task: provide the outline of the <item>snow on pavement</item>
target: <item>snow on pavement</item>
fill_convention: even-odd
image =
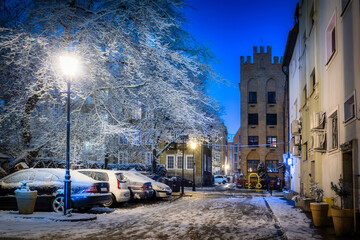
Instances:
[[[298,240],[308,239],[306,240],[315,239],[323,239],[317,232],[315,228],[310,228],[311,220],[308,219],[304,212],[288,204],[284,199],[277,197],[266,197],[265,199],[270,206],[273,212],[279,221],[281,226],[285,232],[289,240],[295,240],[300,239]]]
[[[266,206],[263,197],[242,197],[220,198],[201,198],[187,197],[173,202],[162,202],[154,204],[142,204],[134,207],[120,208],[108,213],[98,214],[97,220],[86,222],[56,222],[41,220],[15,219],[3,219],[4,214],[0,214],[0,236],[4,238],[57,239],[83,239],[87,238],[130,239],[265,239],[277,237],[277,230],[274,226],[275,222],[270,211]]]

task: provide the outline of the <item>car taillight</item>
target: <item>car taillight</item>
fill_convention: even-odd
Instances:
[[[97,192],[97,187],[94,185],[92,185],[88,188],[87,188],[85,192],[88,193],[97,193],[98,191]]]
[[[144,185],[140,188],[145,189],[149,188],[145,185]]]
[[[119,189],[121,189],[121,185],[119,180],[117,180],[118,188]]]

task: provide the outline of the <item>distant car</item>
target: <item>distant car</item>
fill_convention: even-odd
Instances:
[[[167,185],[163,183],[158,182],[138,172],[130,171],[128,171],[132,174],[144,180],[145,181],[150,181],[152,185],[154,192],[154,197],[161,198],[166,198],[171,196],[172,192],[171,188]]]
[[[129,190],[127,182],[125,181],[123,173],[119,171],[108,170],[102,169],[78,169],[80,170],[75,170],[90,177],[95,180],[108,182],[110,187],[110,191],[112,195],[111,200],[107,203],[104,204],[105,207],[113,207],[118,203],[122,203],[126,202],[130,200],[130,190]]]
[[[214,178],[214,183],[217,184],[224,184],[228,182],[227,178],[225,176],[219,175],[215,175]]]
[[[167,178],[170,179],[176,179],[177,182],[178,180],[181,184],[181,176],[177,175],[167,175]],[[192,181],[188,180],[184,178],[183,180],[185,188],[186,187],[192,187]]]
[[[62,212],[64,209],[64,187],[65,169],[37,168],[31,168],[18,171],[5,177],[0,180],[0,209],[17,210],[17,205],[14,191],[20,188],[23,181],[25,181],[30,190],[37,190],[37,197],[35,205],[35,211],[42,210],[51,210],[57,212]],[[71,207],[74,208],[84,210],[107,203],[111,200],[111,195],[109,192],[109,184],[106,182],[102,182],[96,181],[80,173],[70,170],[71,182]]]
[[[122,171],[118,171],[118,172],[123,174],[124,178],[126,181],[130,191],[130,199],[134,200],[135,199],[148,199],[152,197],[153,195],[153,187],[151,182],[151,178],[150,180],[141,178],[135,174],[133,174],[137,172],[130,171],[126,171],[120,170]]]

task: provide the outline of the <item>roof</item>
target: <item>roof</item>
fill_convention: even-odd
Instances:
[[[289,31],[289,32],[285,49],[282,66],[289,66],[293,53],[295,46],[299,30],[299,24],[297,21],[296,23],[291,31]]]

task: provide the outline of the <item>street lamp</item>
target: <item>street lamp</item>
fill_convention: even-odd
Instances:
[[[196,191],[195,186],[195,154],[194,154],[196,147],[197,144],[195,142],[191,142],[190,147],[191,145],[191,149],[193,149],[193,180],[192,187],[192,191]]]
[[[185,142],[188,138],[188,135],[185,134],[181,135],[181,137],[183,142],[182,153],[182,170],[181,187],[181,196],[185,195],[184,194],[184,160],[185,152],[184,154],[185,150]]]
[[[78,60],[72,56],[68,55],[64,55],[60,57],[60,64],[63,74],[67,76],[67,127],[66,150],[66,170],[64,184],[64,191],[65,195],[64,204],[64,215],[67,215],[67,211],[71,208],[70,203],[71,205],[71,184],[69,167],[70,153],[70,97],[71,79],[76,75],[78,68]]]

